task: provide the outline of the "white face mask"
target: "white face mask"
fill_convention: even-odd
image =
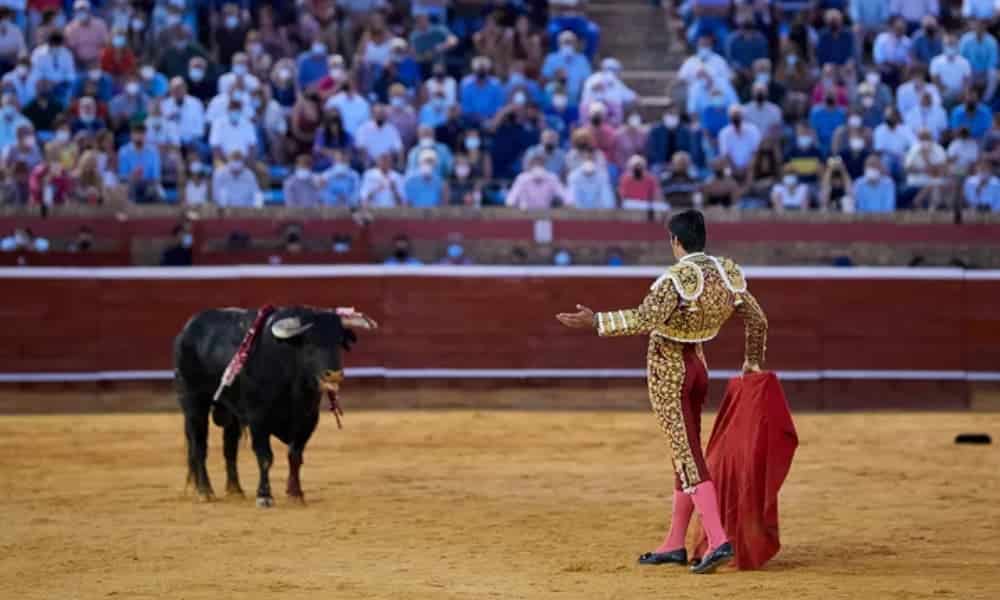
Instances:
[[[582,166],[582,170],[586,175],[591,175],[596,172],[596,162],[589,160],[583,162]]]
[[[66,130],[58,130],[55,136],[55,139],[60,142],[65,142],[69,141],[70,137],[70,132]]]
[[[880,179],[881,173],[879,169],[873,168],[865,168],[865,175],[867,179],[874,181]]]
[[[205,73],[204,69],[198,68],[191,68],[189,71],[189,75],[192,81],[199,82],[204,78]]]
[[[461,178],[465,178],[469,176],[470,172],[470,166],[466,164],[459,164],[455,166],[455,173],[457,177]]]
[[[849,139],[849,145],[850,149],[856,152],[859,152],[865,148],[865,141],[863,138],[853,137]]]
[[[513,97],[513,102],[515,105],[522,106],[526,104],[527,100],[526,95],[522,92],[517,92]]]
[[[560,46],[560,51],[563,56],[572,56],[575,52],[575,47],[571,44],[565,44]]]
[[[228,15],[225,19],[225,26],[230,29],[235,29],[239,24],[239,17],[235,15]]]
[[[813,141],[811,136],[797,136],[797,142],[798,146],[803,149],[806,149],[812,146]]]
[[[639,128],[642,124],[642,120],[641,116],[637,114],[634,114],[629,117],[628,122],[629,125],[634,128]]]
[[[234,172],[239,172],[243,167],[243,161],[239,159],[232,159],[229,164],[230,169]]]
[[[235,75],[240,76],[245,76],[249,70],[245,64],[239,63],[241,64],[234,64],[232,70]]]
[[[532,175],[537,179],[540,179],[544,177],[547,172],[544,166],[540,165],[536,165],[531,168]]]
[[[28,67],[23,65],[19,65],[16,67],[16,71],[19,76],[23,77],[27,75],[29,71]]]
[[[468,150],[475,150],[480,148],[480,141],[478,137],[470,137],[465,140],[465,145]]]
[[[664,115],[663,120],[664,125],[669,128],[675,128],[679,123],[679,116],[672,114]]]
[[[862,123],[861,117],[856,115],[852,115],[848,120],[849,126],[853,128],[857,128],[861,127]]]
[[[435,143],[434,138],[420,138],[419,145],[424,148],[430,148],[434,147]]]
[[[326,48],[325,44],[321,43],[314,43],[311,47],[313,54],[326,54]]]
[[[880,74],[872,72],[866,75],[866,82],[873,87],[877,88],[880,83]]]
[[[871,108],[874,104],[874,98],[871,96],[863,96],[861,100],[861,104],[866,108]]]
[[[429,177],[433,174],[434,170],[433,164],[427,163],[422,163],[419,167],[419,171],[421,175],[425,177]]]
[[[567,96],[563,95],[556,95],[552,97],[552,106],[557,110],[564,110],[568,105],[568,100]]]
[[[138,94],[139,90],[139,84],[136,82],[128,82],[125,87],[126,93],[130,95],[134,95]]]
[[[797,181],[797,177],[794,175],[787,175],[783,177],[784,184],[788,187],[792,187],[796,185]]]
[[[301,179],[305,179],[309,177],[311,173],[309,169],[302,167],[298,167],[295,171],[296,176]]]

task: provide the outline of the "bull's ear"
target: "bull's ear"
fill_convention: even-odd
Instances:
[[[353,344],[357,342],[357,337],[355,333],[349,329],[345,329],[343,335],[341,342],[341,344],[345,351],[350,351]]]
[[[373,319],[363,313],[357,311],[352,307],[340,307],[336,309],[336,313],[341,319],[343,326],[348,329],[372,331],[378,329],[378,323]]]
[[[289,317],[278,320],[271,325],[271,331],[273,336],[278,339],[290,339],[302,334],[313,326],[313,323],[303,323],[299,317]]]

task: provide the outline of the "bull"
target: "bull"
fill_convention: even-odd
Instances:
[[[378,325],[363,314],[350,311],[297,307],[276,308],[262,323],[242,369],[225,390],[219,387],[224,373],[259,311],[238,309],[212,309],[195,315],[186,324],[174,341],[175,382],[180,406],[183,410],[188,459],[188,484],[194,483],[198,494],[203,500],[213,500],[214,494],[205,465],[210,413],[214,423],[223,429],[223,450],[227,473],[226,494],[243,496],[237,470],[238,445],[243,431],[248,430],[259,469],[259,481],[256,494],[257,506],[272,507],[273,501],[268,474],[274,460],[269,437],[273,435],[288,445],[289,472],[286,492],[290,500],[304,501],[299,475],[305,447],[318,424],[321,399],[324,392],[331,396],[331,409],[336,409],[336,396],[343,378],[341,350],[348,351],[357,340],[355,330],[374,330]]]

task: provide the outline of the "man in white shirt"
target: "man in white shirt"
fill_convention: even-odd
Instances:
[[[604,87],[604,97],[601,101],[612,101],[627,106],[635,102],[637,95],[619,78],[623,66],[617,59],[608,57],[602,60],[601,70],[591,75],[585,82],[581,105],[586,105],[589,101],[592,88],[601,83]]]
[[[902,168],[903,160],[909,148],[916,143],[916,138],[911,129],[903,124],[897,111],[893,108],[888,108],[886,112],[885,122],[875,128],[873,146],[875,151],[881,153],[883,157],[883,161],[892,173],[898,173]]]
[[[925,129],[929,131],[934,140],[940,139],[940,134],[948,128],[948,117],[942,106],[934,103],[931,95],[925,92],[921,98],[920,104],[909,111],[904,117],[904,123],[911,131],[915,133]]]
[[[179,131],[176,123],[163,117],[160,101],[152,101],[149,106],[149,114],[145,122],[147,129],[146,142],[161,148],[161,155],[168,149],[180,148],[181,141]]]
[[[714,79],[728,81],[732,79],[732,72],[725,59],[714,51],[712,37],[704,34],[698,41],[698,49],[696,54],[686,59],[678,72],[678,79],[690,85],[694,81],[696,74],[703,66]]]
[[[249,59],[246,54],[241,51],[233,55],[233,62],[231,71],[220,77],[218,81],[218,92],[223,95],[235,87],[248,91],[256,90],[260,84],[258,78],[249,72]]]
[[[328,99],[324,107],[325,110],[338,109],[341,115],[345,131],[357,139],[358,129],[370,119],[371,109],[367,100],[353,89],[353,85],[348,84],[345,90]]]
[[[226,115],[211,122],[209,138],[209,144],[216,159],[221,161],[224,157],[239,153],[244,157],[250,157],[255,156],[258,142],[256,130],[251,121],[246,118],[242,105],[239,100],[234,99],[230,101]]]
[[[913,67],[911,71],[911,79],[899,87],[897,91],[897,107],[901,115],[905,115],[913,108],[919,104],[921,98],[925,92],[930,93],[935,104],[941,104],[941,96],[936,86],[926,82],[924,70],[918,67]]]
[[[4,75],[0,81],[0,87],[11,89],[16,95],[21,106],[27,106],[35,97],[36,93],[37,77],[31,69],[30,60],[26,57],[22,57],[18,59],[17,66],[12,70]]]
[[[172,122],[176,125],[182,143],[188,145],[203,137],[205,129],[205,112],[204,107],[200,100],[187,94],[186,82],[180,77],[176,77],[170,82],[170,94],[161,101],[160,107],[164,118]]]
[[[719,155],[728,160],[737,177],[746,171],[761,141],[761,135],[759,130],[755,125],[744,121],[742,106],[736,105],[730,107],[729,112],[730,123],[719,132]]]
[[[952,103],[958,101],[964,91],[972,83],[972,70],[968,60],[959,54],[958,41],[954,34],[949,33],[944,36],[944,51],[930,62],[930,73],[933,81],[939,87],[946,102]]]
[[[392,159],[390,155],[384,154],[377,160],[377,165],[365,172],[362,181],[360,195],[363,207],[382,208],[388,208],[405,205],[404,180],[401,174],[394,170],[392,166]]]
[[[372,112],[372,119],[359,128],[355,137],[355,146],[365,152],[369,162],[375,162],[383,156],[388,155],[392,161],[397,161],[403,152],[402,140],[396,127],[387,120],[385,105],[376,105]]]
[[[909,64],[912,41],[906,34],[907,28],[905,20],[901,17],[895,16],[891,21],[889,29],[881,33],[876,37],[873,48],[873,57],[874,63],[884,69],[893,68],[899,69]]]
[[[241,152],[237,151],[230,154],[228,163],[214,172],[212,186],[212,199],[218,206],[237,206],[250,207],[259,205],[261,198],[260,188],[256,177],[250,168],[245,164],[244,156]]]
[[[909,188],[921,190],[913,201],[914,207],[923,205],[932,209],[938,207],[941,203],[941,186],[947,165],[947,155],[944,149],[932,139],[930,132],[925,129],[918,133],[918,143],[912,146],[907,153],[904,165],[906,173],[906,183]]]

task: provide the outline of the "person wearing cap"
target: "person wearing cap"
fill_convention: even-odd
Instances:
[[[418,131],[418,142],[408,153],[406,167],[406,175],[411,174],[419,169],[421,159],[429,152],[434,155],[436,173],[443,178],[450,177],[453,161],[453,157],[449,148],[435,139],[434,129],[428,126],[421,126]]]
[[[257,205],[261,192],[257,178],[247,164],[243,151],[235,150],[228,155],[228,160],[225,164],[221,164],[215,169],[212,181],[212,198],[215,204],[222,207],[251,207]]]
[[[408,206],[419,208],[429,208],[449,205],[449,190],[446,178],[442,175],[440,166],[434,150],[428,149],[420,149],[419,154],[417,168],[406,176],[404,183],[404,192],[406,200]]]
[[[590,62],[583,53],[578,50],[576,35],[569,31],[564,31],[558,35],[558,50],[549,54],[543,63],[542,74],[546,79],[552,79],[558,70],[565,72],[567,79],[567,92],[572,102],[578,100],[582,93],[584,83],[592,73]]]
[[[503,88],[498,79],[490,75],[491,62],[486,56],[477,56],[472,63],[473,73],[462,80],[459,96],[463,115],[477,122],[488,120],[494,117],[504,105],[506,100]]]
[[[743,109],[740,105],[732,105],[728,111],[729,124],[722,129],[719,134],[719,157],[726,159],[737,178],[741,178],[745,174],[762,139],[761,131],[753,124],[745,121]]]
[[[109,30],[104,20],[92,14],[89,0],[76,0],[73,5],[74,13],[74,19],[65,27],[65,39],[66,47],[70,49],[80,64],[85,65],[91,65],[96,64],[104,47],[110,42]]]
[[[226,157],[238,152],[245,159],[252,162],[258,147],[258,138],[256,128],[245,112],[243,102],[236,98],[231,98],[228,103],[228,107],[224,115],[219,116],[210,122],[210,130],[208,142],[217,161],[221,162]]]
[[[131,126],[131,141],[120,148],[118,154],[118,178],[128,186],[128,196],[131,203],[146,203],[155,202],[160,199],[161,161],[159,149],[146,141],[146,126],[141,123]]]

